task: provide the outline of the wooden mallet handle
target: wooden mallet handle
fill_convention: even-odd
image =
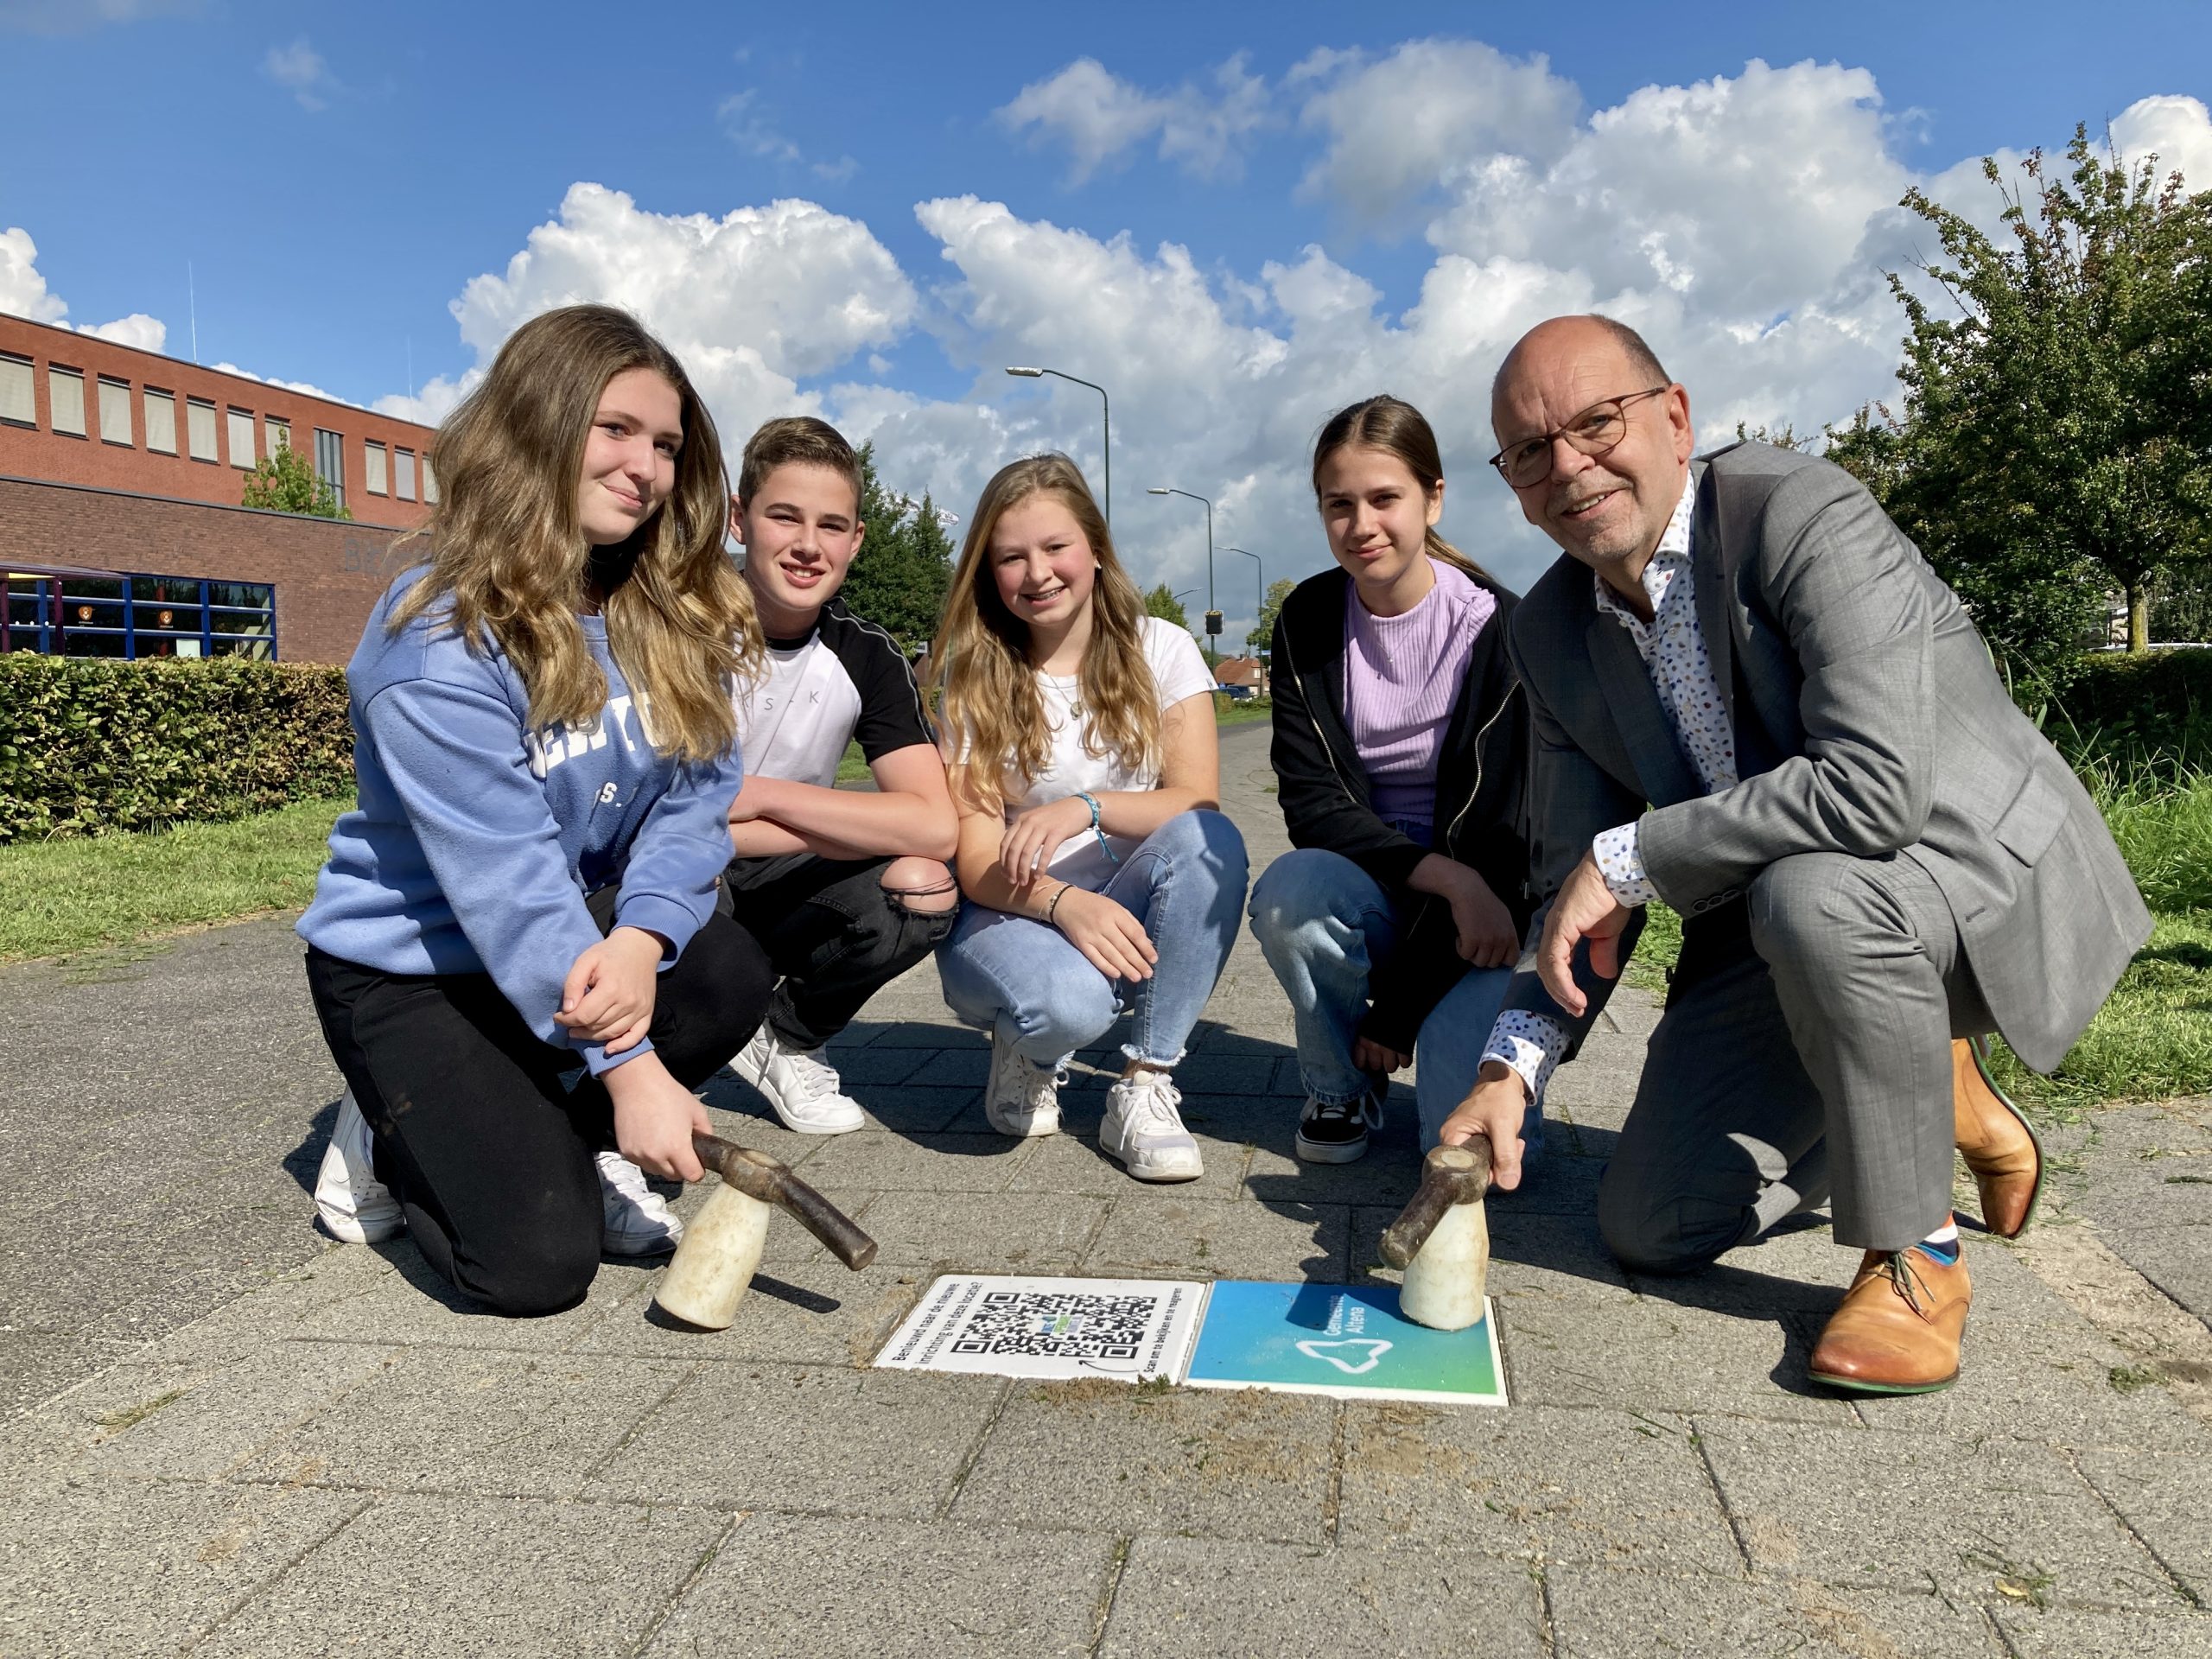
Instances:
[[[1464,1146],[1434,1147],[1425,1156],[1421,1184],[1405,1208],[1382,1236],[1380,1250],[1387,1265],[1402,1269],[1407,1268],[1450,1208],[1481,1200],[1489,1186],[1492,1159],[1491,1144],[1485,1136],[1477,1135]]]
[[[727,1184],[762,1202],[782,1207],[853,1270],[865,1269],[876,1258],[878,1245],[847,1216],[779,1160],[756,1149],[743,1147],[713,1135],[693,1135],[695,1152]]]

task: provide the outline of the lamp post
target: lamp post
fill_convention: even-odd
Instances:
[[[1208,498],[1171,486],[1154,486],[1147,488],[1147,493],[1157,496],[1179,495],[1201,503],[1206,510],[1208,558],[1208,607],[1205,619],[1205,631],[1210,637],[1218,639],[1222,631],[1222,616],[1215,603],[1213,557],[1213,505]]]
[[[1096,384],[1050,367],[1009,365],[1004,371],[1008,376],[1022,378],[1038,378],[1049,375],[1085,386],[1098,392],[1102,399],[1102,474],[1104,515],[1109,530],[1111,522],[1110,445],[1110,402],[1105,389]]]
[[[1255,590],[1256,601],[1255,627],[1256,631],[1264,612],[1265,584],[1263,563],[1259,556],[1240,547],[1228,546],[1224,550],[1254,558],[1255,566]],[[1255,653],[1261,648],[1255,645],[1253,648]]]

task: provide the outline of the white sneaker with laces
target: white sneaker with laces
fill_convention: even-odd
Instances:
[[[863,1128],[864,1115],[859,1104],[843,1094],[838,1071],[819,1058],[821,1050],[801,1050],[778,1038],[765,1022],[731,1064],[740,1077],[759,1088],[786,1128],[800,1134],[832,1135]]]
[[[1144,1181],[1173,1182],[1195,1179],[1204,1173],[1201,1156],[1195,1141],[1179,1117],[1179,1093],[1166,1072],[1141,1068],[1110,1086],[1100,1132],[1101,1147],[1123,1162],[1131,1176]]]
[[[1056,1069],[1035,1065],[994,1033],[985,1106],[987,1118],[993,1129],[1015,1138],[1041,1137],[1057,1133],[1060,1126],[1058,1090],[1064,1076]]]
[[[683,1224],[670,1211],[664,1198],[652,1190],[642,1170],[616,1150],[601,1150],[595,1158],[602,1193],[602,1251],[619,1257],[650,1255],[671,1252],[682,1242]]]
[[[403,1211],[388,1187],[377,1179],[374,1171],[372,1134],[349,1087],[341,1098],[329,1144],[319,1169],[315,1197],[317,1213],[327,1230],[341,1241],[365,1244],[383,1242],[405,1230]]]

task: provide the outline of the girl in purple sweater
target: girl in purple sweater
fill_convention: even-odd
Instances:
[[[1292,1003],[1306,1102],[1294,1147],[1301,1160],[1335,1164],[1361,1158],[1381,1122],[1389,1074],[1419,1056],[1416,1095],[1424,1146],[1471,1088],[1530,912],[1522,821],[1528,721],[1504,639],[1516,599],[1438,534],[1445,485],[1433,432],[1411,404],[1382,395],[1338,412],[1318,437],[1312,473],[1323,528],[1338,568],[1302,582],[1281,607],[1273,638],[1273,761],[1294,852],[1274,860],[1252,887],[1249,924]]]

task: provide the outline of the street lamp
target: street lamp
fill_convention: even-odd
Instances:
[[[1257,601],[1255,621],[1255,632],[1264,613],[1264,566],[1260,556],[1238,547],[1230,546],[1224,550],[1255,558],[1255,592]],[[1255,645],[1253,648],[1255,652],[1260,648]]]
[[[1104,515],[1109,530],[1111,522],[1110,449],[1110,403],[1105,389],[1096,384],[1052,368],[1010,365],[1004,372],[1010,376],[1023,378],[1038,378],[1049,375],[1085,386],[1098,392],[1102,399],[1102,466]]]
[[[1215,605],[1213,560],[1213,505],[1210,499],[1171,486],[1154,486],[1147,488],[1147,493],[1157,496],[1179,495],[1201,503],[1206,509],[1208,557],[1208,608],[1205,620],[1205,629],[1209,636],[1218,638],[1222,632],[1222,615]]]

